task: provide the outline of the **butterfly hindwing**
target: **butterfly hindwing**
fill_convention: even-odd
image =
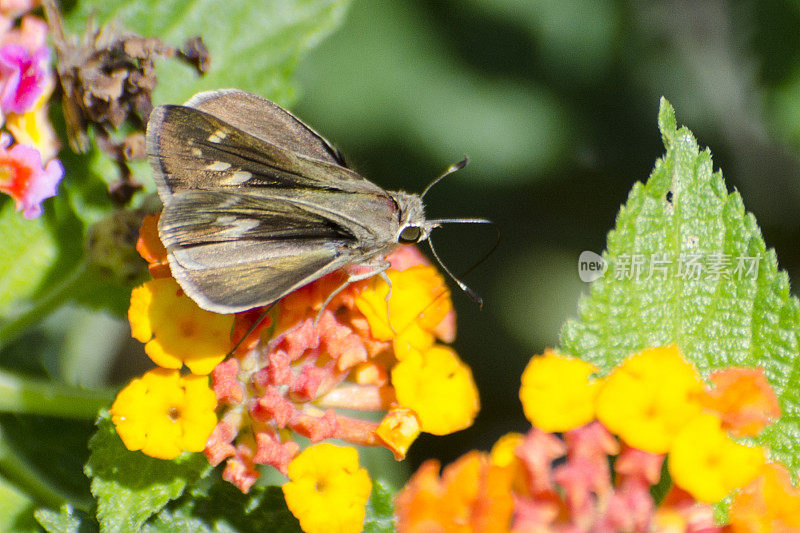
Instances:
[[[230,313],[268,304],[297,288],[352,261],[356,240],[345,228],[326,218],[288,202],[246,191],[227,191],[187,190],[175,194],[163,212],[159,224],[161,238],[167,248],[172,273],[187,293],[204,308],[215,312]]]
[[[262,260],[204,268],[187,268],[183,265],[189,261],[186,257],[192,250],[179,249],[170,252],[170,265],[174,276],[187,294],[203,308],[218,313],[233,313],[270,304],[294,290],[347,264],[352,258],[339,252],[324,242],[304,242],[300,245],[286,246],[268,246],[261,251]],[[248,243],[229,246],[224,244],[206,244],[202,257],[207,264],[209,258],[227,255],[244,251]]]
[[[259,241],[298,239],[330,239],[336,242],[354,242],[355,236],[343,227],[322,215],[314,213],[289,201],[282,201],[255,191],[240,190],[230,191],[188,190],[176,193],[171,199],[169,207],[162,215],[159,226],[163,243],[168,247],[195,247],[210,243],[242,240]]]

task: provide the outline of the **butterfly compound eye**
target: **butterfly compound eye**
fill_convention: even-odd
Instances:
[[[422,235],[421,229],[416,226],[406,226],[401,232],[399,238],[399,242],[405,244],[417,243],[420,239]]]

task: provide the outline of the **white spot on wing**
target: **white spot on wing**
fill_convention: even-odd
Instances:
[[[216,219],[216,225],[220,226],[217,230],[218,235],[229,235],[232,237],[238,237],[247,232],[255,228],[260,224],[258,220],[246,218],[240,218],[229,215],[223,215]]]
[[[227,137],[227,133],[221,129],[217,129],[208,137],[207,141],[214,143],[219,143]]]
[[[198,157],[202,156],[202,151],[200,148],[194,147],[191,149],[192,155]]]
[[[232,164],[225,162],[220,161],[216,161],[206,167],[206,170],[215,171],[224,171],[230,168]]]
[[[252,173],[245,171],[235,171],[231,176],[224,180],[225,184],[236,185],[244,183],[252,178]]]
[[[244,233],[251,230],[255,228],[259,225],[259,221],[252,219],[238,219],[235,224],[236,228],[238,229],[240,233]]]

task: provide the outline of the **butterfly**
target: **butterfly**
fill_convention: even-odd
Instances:
[[[398,244],[424,242],[434,229],[445,223],[492,223],[482,219],[449,219],[427,220],[421,198],[435,182],[466,165],[467,159],[451,167],[429,185],[421,195],[397,191],[387,191],[348,168],[340,152],[315,131],[286,110],[264,98],[235,88],[198,93],[183,105],[156,106],[149,118],[146,137],[147,151],[160,198],[164,206],[159,223],[159,235],[167,250],[171,272],[186,294],[202,308],[217,313],[234,313],[271,304],[292,291],[341,268],[362,265],[361,273],[351,275],[345,284],[383,273],[390,265],[385,258]],[[455,278],[461,288],[477,297],[467,286]]]

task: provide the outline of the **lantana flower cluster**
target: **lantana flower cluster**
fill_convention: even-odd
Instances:
[[[260,475],[256,465],[269,465],[292,479],[285,487],[289,507],[301,519],[319,498],[334,497],[329,483],[320,478],[344,476],[353,481],[340,484],[352,488],[335,498],[352,497],[359,512],[346,515],[359,530],[369,489],[364,490],[356,459],[334,446],[313,446],[300,455],[299,436],[313,443],[335,438],[351,444],[386,447],[400,460],[421,431],[441,435],[470,426],[480,406],[471,371],[448,345],[455,337],[455,318],[449,291],[442,277],[414,246],[402,246],[387,257],[392,267],[386,272],[391,287],[379,276],[350,284],[326,304],[328,298],[347,278],[348,272],[336,272],[291,293],[267,310],[256,309],[230,316],[204,311],[184,294],[170,273],[165,251],[157,236],[157,217],[146,217],[137,248],[149,264],[154,279],[132,291],[129,315],[133,336],[145,343],[145,352],[160,367],[124,388],[111,408],[112,420],[127,448],[167,459],[202,447],[212,466],[225,462],[223,477],[246,493]],[[213,394],[214,403],[198,392],[200,379]],[[156,376],[164,382],[164,390],[145,386]],[[208,423],[215,410],[220,420]],[[180,374],[184,365],[191,374]],[[292,501],[306,504],[294,508]],[[326,466],[316,471],[312,465]]]
[[[732,438],[754,436],[781,414],[776,398],[761,370],[733,368],[711,374],[707,387],[694,367],[683,359],[676,345],[647,349],[630,357],[604,379],[594,379],[595,366],[551,351],[532,359],[522,376],[520,395],[526,416],[533,426],[527,434],[508,434],[496,443],[491,453],[471,452],[444,469],[440,477],[437,461],[424,463],[396,499],[399,531],[527,532],[532,531],[695,531],[796,531],[800,526],[800,491],[793,487],[785,466],[767,462],[762,447],[742,443]],[[715,525],[712,504],[734,493],[728,525]],[[673,484],[667,494],[657,502],[652,495],[653,486],[662,483],[664,464]]]
[[[0,126],[4,129],[0,133],[0,191],[12,197],[17,211],[22,211],[24,218],[35,218],[42,214],[41,202],[55,195],[64,171],[60,162],[55,158],[58,148],[58,143],[48,117],[48,102],[55,85],[53,71],[50,64],[50,50],[47,45],[48,26],[44,21],[29,12],[36,6],[34,1],[2,2],[0,6]]]

